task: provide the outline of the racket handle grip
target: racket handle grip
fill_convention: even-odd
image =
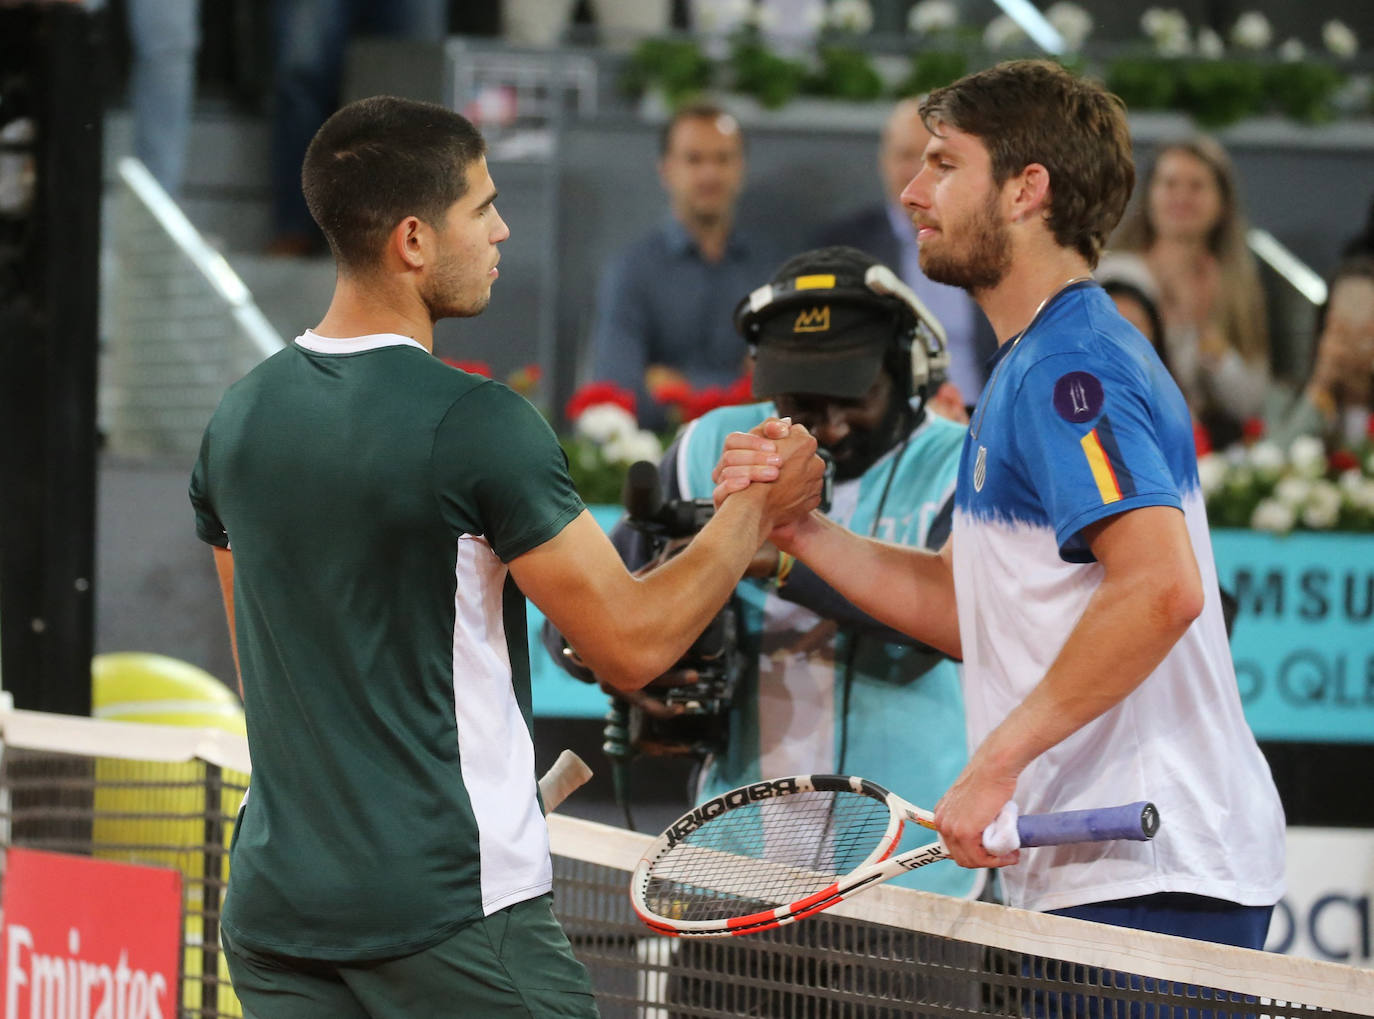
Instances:
[[[1118,840],[1147,841],[1158,831],[1159,815],[1155,805],[1146,800],[1119,806],[1020,816],[1016,823],[1022,846],[1043,846],[1073,843]]]

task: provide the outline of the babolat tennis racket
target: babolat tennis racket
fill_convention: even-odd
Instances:
[[[700,805],[674,822],[643,855],[631,878],[632,905],[644,924],[664,934],[709,937],[747,934],[794,922],[899,875],[947,858],[950,853],[939,839],[893,857],[907,821],[934,830],[933,814],[863,778],[832,775],[806,775],[774,779],[739,787]],[[996,846],[998,854],[1024,847],[1123,839],[1145,841],[1156,833],[1160,819],[1154,805],[1144,801],[1117,807],[1020,816],[1013,825],[1020,844]]]

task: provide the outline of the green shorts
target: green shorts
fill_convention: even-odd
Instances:
[[[595,1019],[599,1015],[586,969],[574,957],[569,941],[552,912],[551,893],[512,905],[464,927],[450,938],[424,951],[394,959],[356,963],[325,962],[256,952],[234,943],[221,932],[231,978],[247,1019],[441,1019],[450,1016],[511,1019]]]

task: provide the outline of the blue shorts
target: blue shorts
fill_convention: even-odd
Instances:
[[[1036,958],[1022,958],[1022,974],[1034,985],[1044,979],[1043,989],[1030,990],[1021,1013],[1039,1019],[1101,1019],[1112,1015],[1128,1019],[1255,1019],[1259,1012],[1255,997],[1236,992],[1188,985],[1136,975]],[[1157,893],[1151,895],[1082,905],[1048,912],[1083,920],[1245,948],[1263,949],[1273,906],[1253,907],[1186,893]]]
[[[1048,911],[1055,914],[1111,925],[1184,937],[1196,940],[1263,950],[1274,906],[1244,906],[1231,902],[1193,894],[1169,892],[1089,904]]]

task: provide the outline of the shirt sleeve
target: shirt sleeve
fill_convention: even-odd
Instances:
[[[1079,534],[1086,525],[1121,512],[1150,505],[1182,506],[1179,491],[1161,446],[1152,410],[1152,399],[1145,374],[1129,363],[1119,363],[1101,355],[1073,351],[1044,358],[1027,371],[1015,398],[1013,411],[1015,444],[1029,481],[1054,528],[1062,559],[1071,562],[1090,562],[1094,558]]]
[[[220,548],[229,548],[229,539],[226,529],[214,509],[209,496],[208,469],[210,438],[208,429],[201,443],[200,451],[191,476],[188,494],[194,510],[197,537],[202,541]]]
[[[505,563],[554,537],[585,508],[570,477],[565,455],[548,423],[529,402],[500,383],[486,382],[456,400],[437,427],[430,461],[436,494],[444,519],[457,534],[482,535]]]

